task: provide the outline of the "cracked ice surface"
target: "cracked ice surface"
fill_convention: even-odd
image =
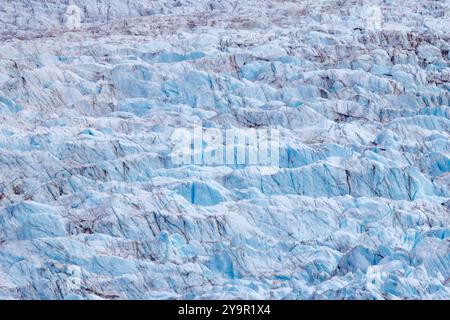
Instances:
[[[380,1],[382,29],[369,29],[358,1],[150,1],[73,1],[83,11],[82,30],[67,31],[61,25],[68,1],[0,1],[0,298],[25,299],[150,299],[161,298],[342,299],[450,299],[450,252],[450,174],[450,32],[450,1]],[[255,166],[175,166],[170,159],[172,131],[201,123],[207,127],[276,128],[280,130],[280,168],[268,171]]]

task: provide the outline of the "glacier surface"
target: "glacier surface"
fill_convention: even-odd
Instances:
[[[67,29],[64,19],[69,1],[0,0],[0,299],[450,299],[450,1],[293,1],[147,0],[125,1],[74,0],[81,12],[81,28]],[[280,132],[280,167],[176,165],[170,159],[173,131],[197,125],[213,128],[277,128]],[[368,25],[366,5],[376,6],[381,13],[381,25]]]

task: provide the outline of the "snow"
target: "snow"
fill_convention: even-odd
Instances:
[[[450,1],[339,1],[285,1],[156,0],[120,1],[76,0],[69,2],[81,9],[81,23],[67,19],[68,1],[0,1],[0,299],[449,299],[450,257],[450,44]],[[211,129],[279,130],[279,162],[277,166],[249,165],[240,163],[176,162],[170,156],[181,138],[173,133],[200,127]]]

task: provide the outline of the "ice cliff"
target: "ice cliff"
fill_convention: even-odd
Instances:
[[[227,298],[278,299],[450,299],[450,1],[322,1],[116,0],[34,1],[0,0],[0,299],[208,299]],[[170,138],[175,129],[197,125],[212,128],[277,128],[280,132],[280,167],[175,165],[169,157],[174,144]],[[81,10],[81,28],[67,29],[64,19],[69,3]],[[369,25],[367,6],[379,8],[381,25]]]

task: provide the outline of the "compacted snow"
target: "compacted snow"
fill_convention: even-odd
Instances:
[[[118,0],[34,1],[0,0],[0,299],[237,299],[450,299],[450,1],[296,1]],[[271,167],[257,165],[174,163],[172,155],[176,142],[172,137],[178,129],[196,127],[222,129],[276,129],[279,133],[279,164]],[[69,4],[78,10],[68,12]]]

